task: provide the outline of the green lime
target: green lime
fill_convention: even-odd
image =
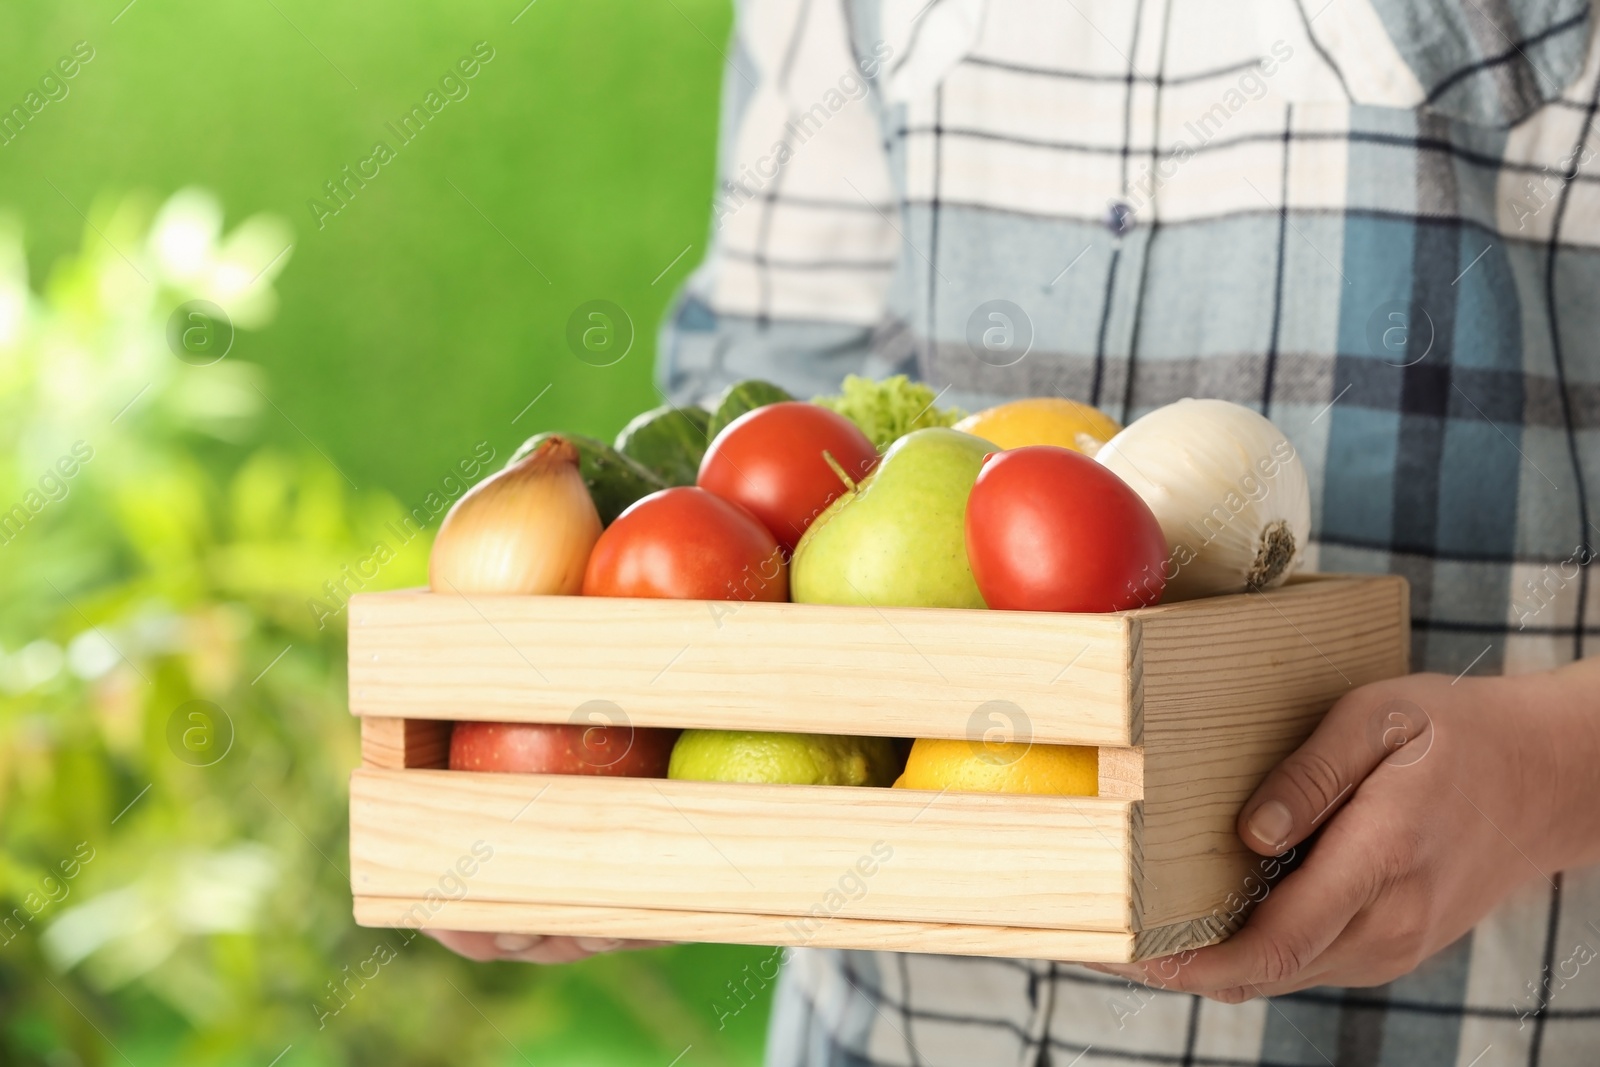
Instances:
[[[890,786],[903,763],[891,739],[877,737],[685,729],[672,751],[668,772],[670,779],[732,782],[864,786]]]

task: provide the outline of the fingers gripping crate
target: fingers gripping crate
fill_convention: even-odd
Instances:
[[[1238,924],[1261,862],[1235,835],[1237,812],[1269,769],[1307,737],[1330,705],[1354,687],[1407,672],[1409,644],[1406,583],[1396,577],[1307,576],[1277,590],[1099,615],[561,597],[457,597],[410,591],[355,596],[350,610],[350,703],[362,723],[362,764],[351,779],[351,864],[357,922],[370,925],[855,948],[1096,961],[1135,960],[1221,940]],[[1018,740],[1099,747],[1099,796],[1068,797],[446,771],[451,720],[563,722],[597,699],[617,707],[633,727],[685,727],[976,739],[997,721]]]

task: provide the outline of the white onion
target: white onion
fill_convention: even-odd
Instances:
[[[1097,453],[1096,460],[1121,477],[1155,513],[1170,547],[1163,600],[1172,601],[1279,586],[1301,564],[1310,530],[1310,493],[1304,467],[1292,444],[1271,421],[1250,409],[1218,399],[1184,399],[1149,413],[1122,430]]]

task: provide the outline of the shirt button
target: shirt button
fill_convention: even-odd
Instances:
[[[1107,228],[1110,232],[1119,237],[1123,236],[1134,227],[1134,215],[1132,207],[1124,201],[1119,200],[1112,202],[1109,206],[1104,220]]]

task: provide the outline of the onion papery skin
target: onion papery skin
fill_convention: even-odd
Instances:
[[[1303,464],[1292,443],[1269,419],[1247,408],[1221,400],[1185,399],[1151,412],[1122,430],[1094,458],[1125,480],[1153,511],[1169,544],[1164,602],[1272,588],[1283,583],[1303,562],[1311,524],[1309,484]]]
[[[571,442],[554,435],[519,462],[485,479],[455,503],[442,523],[429,556],[429,583],[433,592],[446,594],[579,595],[589,555],[603,528],[597,511],[579,470],[579,454]]]

